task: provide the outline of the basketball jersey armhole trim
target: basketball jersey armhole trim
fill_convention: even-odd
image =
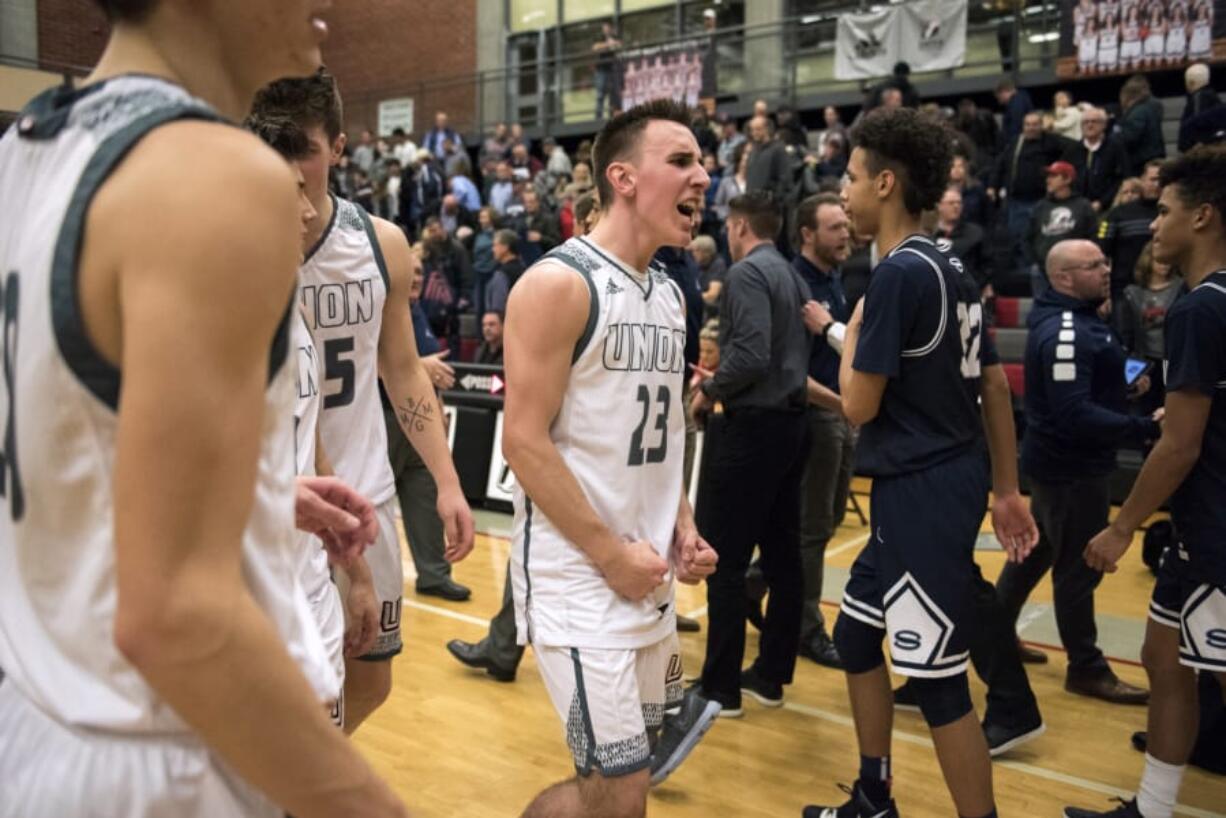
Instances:
[[[86,165],[70,201],[53,252],[50,292],[52,326],[60,353],[68,367],[86,388],[112,410],[117,410],[121,383],[121,371],[98,353],[85,328],[78,298],[80,264],[86,218],[94,197],[118,165],[143,138],[160,126],[184,119],[225,122],[218,114],[203,107],[185,104],[177,104],[153,112],[132,122],[104,140]]]
[[[543,258],[557,261],[572,269],[582,277],[588,288],[589,294],[589,309],[584,331],[576,343],[572,355],[572,366],[577,362],[592,340],[599,320],[599,295],[593,279],[589,271],[568,253],[558,248],[548,253]]]
[[[390,292],[390,276],[383,253],[370,216],[361,205],[354,203],[354,207],[358,214],[371,246],[373,255],[386,289]]]
[[[899,252],[909,253],[922,259],[929,265],[937,279],[940,290],[941,313],[936,331],[933,337],[925,346],[913,349],[904,349],[901,353],[901,357],[909,358],[926,356],[938,347],[945,334],[948,320],[948,293],[944,275],[936,263],[926,256],[913,248],[902,248]]]

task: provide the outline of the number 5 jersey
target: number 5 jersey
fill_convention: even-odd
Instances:
[[[685,327],[682,293],[663,271],[652,267],[645,273],[633,269],[587,238],[573,238],[544,258],[569,267],[586,282],[590,295],[590,311],[585,331],[576,346],[564,397],[550,430],[551,439],[602,522],[627,541],[647,539],[667,561],[682,491],[684,436],[683,396]],[[633,649],[656,643],[675,629],[673,574],[643,601],[631,602],[611,589],[599,569],[578,546],[568,541],[517,484],[511,567],[519,641],[546,646]]]

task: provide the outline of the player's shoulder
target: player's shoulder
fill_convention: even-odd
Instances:
[[[180,120],[163,125],[146,135],[130,152],[101,190],[94,208],[115,207],[125,219],[138,220],[149,228],[170,229],[184,225],[195,231],[202,229],[240,229],[256,213],[272,210],[293,215],[296,211],[296,185],[288,163],[254,135],[228,124],[198,120]]]
[[[1192,315],[1207,319],[1226,322],[1226,271],[1220,271],[1207,278],[1197,286],[1177,299],[1168,312],[1167,321],[1179,320]]]

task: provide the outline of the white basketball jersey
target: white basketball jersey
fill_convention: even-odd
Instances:
[[[0,662],[11,685],[49,716],[67,725],[102,731],[186,736],[190,731],[118,651],[113,641],[116,604],[113,477],[121,373],[97,354],[85,330],[77,297],[78,262],[89,203],[119,162],[142,137],[161,124],[187,118],[218,120],[216,112],[175,85],[149,77],[127,76],[76,91],[65,88],[48,91],[30,103],[0,145],[0,271],[3,275],[3,384],[0,401],[4,433],[0,509]],[[267,615],[323,701],[335,699],[339,687],[297,576],[293,536],[295,487],[292,439],[294,372],[289,355],[288,312],[271,351],[254,501],[240,544],[243,576],[253,597]]]
[[[614,532],[629,540],[647,539],[667,561],[682,492],[684,445],[683,398],[685,323],[680,290],[661,269],[637,272],[585,237],[571,239],[544,257],[568,266],[584,278],[590,290],[591,311],[587,328],[576,350],[562,404],[549,432],[551,439],[601,520]],[[592,561],[563,535],[517,484],[514,497],[515,518],[512,553],[512,572],[519,640],[549,646],[633,649],[656,643],[675,628],[673,575],[642,602],[632,602],[615,593]]]
[[[320,387],[322,371],[314,342],[301,309],[296,306],[291,321],[291,344],[297,369],[297,398],[294,411],[296,468],[297,475],[315,476],[316,434],[320,409]],[[309,599],[315,604],[329,590],[330,576],[327,555],[318,537],[302,531],[295,531],[295,537],[298,544],[299,576]]]
[[[324,374],[320,421],[320,440],[337,476],[377,506],[394,496],[395,487],[387,450],[387,435],[378,386],[378,347],[388,286],[386,267],[368,214],[356,204],[333,197],[333,218],[301,267],[301,298],[311,331],[319,348]]]

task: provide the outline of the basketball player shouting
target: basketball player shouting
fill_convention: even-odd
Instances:
[[[1189,291],[1172,307],[1165,322],[1167,391],[1162,435],[1144,465],[1116,520],[1088,543],[1084,558],[1093,569],[1115,572],[1138,527],[1168,499],[1178,542],[1163,557],[1152,597],[1142,656],[1151,687],[1146,762],[1136,799],[1104,812],[1069,807],[1064,813],[1067,818],[1171,818],[1185,769],[1197,737],[1198,699],[1197,672],[1214,673],[1226,687],[1226,508],[1221,501],[1226,494],[1226,196],[1220,181],[1226,173],[1226,146],[1198,147],[1165,164],[1160,173],[1162,192],[1152,230],[1154,259],[1180,268]]]
[[[381,609],[380,632],[371,653],[345,664],[346,731],[352,732],[388,697],[392,682],[391,659],[402,650],[400,623],[403,576],[399,539],[395,527],[395,484],[387,452],[387,433],[379,393],[380,380],[392,402],[404,434],[421,455],[438,485],[438,510],[445,526],[448,562],[463,559],[473,548],[473,519],[462,492],[447,443],[442,416],[430,378],[418,356],[411,323],[409,293],[414,260],[404,234],[393,223],[371,217],[358,205],[329,195],[328,169],[339,161],[345,146],[341,102],[333,77],[324,69],[309,78],[278,80],[258,93],[253,111],[259,117],[287,116],[305,130],[312,144],[311,156],[299,163],[317,217],[310,230],[311,245],[301,269],[303,307],[323,356],[324,392],[319,426],[322,446],[338,476],[376,504],[380,536],[367,554]]]
[[[660,726],[664,709],[681,701],[681,665],[675,625],[673,578],[694,584],[715,570],[716,554],[699,536],[682,487],[684,436],[683,400],[685,320],[682,293],[663,271],[648,267],[660,246],[686,246],[692,218],[709,183],[684,105],[657,99],[614,117],[599,134],[592,154],[603,214],[591,234],[567,242],[534,265],[512,289],[507,312],[505,355],[508,383],[503,450],[517,480],[511,568],[519,639],[534,646],[541,674],[564,727],[578,776],[545,790],[528,807],[524,816],[640,816],[645,814],[653,731]]]
[[[301,233],[293,178],[283,161],[251,135],[223,121],[241,119],[260,83],[316,69],[326,28],[309,0],[101,0],[114,25],[103,59],[79,89],[55,88],[32,101],[0,145],[0,204],[9,215],[0,229],[4,303],[0,544],[0,662],[9,676],[0,687],[0,816],[269,816],[404,815],[402,806],[327,718],[319,704],[336,694],[337,683],[295,573],[293,415],[295,370],[287,341]],[[357,495],[317,482],[323,496],[309,495],[316,512],[330,501],[362,510]],[[320,531],[329,524],[311,511],[309,527]]]
[[[920,217],[944,192],[953,143],[945,127],[908,109],[874,112],[857,129],[842,196],[857,231],[875,236],[881,256],[867,291],[849,322],[839,367],[844,415],[862,428],[858,467],[873,477],[871,537],[852,567],[833,637],[845,666],[861,756],[860,775],[843,806],[806,806],[804,818],[896,818],[898,812],[891,797],[890,746],[893,706],[881,642],[887,636],[894,670],[906,676],[931,732],[946,782],[962,818],[995,818],[988,747],[972,706],[966,674],[968,632],[973,626],[974,549],[988,498],[988,477],[982,443],[985,438],[978,403],[982,392],[987,413],[1009,412],[1008,403],[993,396],[1002,386],[994,352],[985,340],[978,288],[920,230]],[[987,438],[999,495],[993,506],[994,525],[1011,559],[1024,558],[1038,537],[1034,522],[1017,492],[1015,452],[1010,424],[990,415]]]

